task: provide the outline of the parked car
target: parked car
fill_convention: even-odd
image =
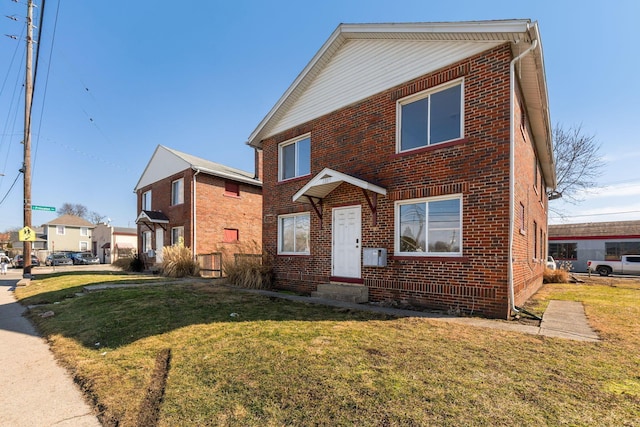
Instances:
[[[546,268],[550,269],[551,270],[556,270],[557,266],[557,265],[553,257],[548,255],[546,263]]]
[[[89,252],[79,252],[72,254],[72,258],[73,264],[79,265],[100,264],[100,259],[96,256]]]
[[[55,253],[47,256],[45,260],[45,265],[50,266],[73,265],[73,261],[63,253]]]
[[[24,268],[23,257],[20,253],[19,255],[16,255],[12,261],[12,264],[14,268]],[[36,267],[40,265],[40,261],[39,260],[36,256],[32,255],[31,258],[31,265],[32,267]]]
[[[602,276],[607,276],[611,274],[640,274],[640,255],[623,255],[620,261],[611,261],[589,260],[587,262],[588,272],[595,271]]]

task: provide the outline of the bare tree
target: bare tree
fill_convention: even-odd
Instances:
[[[553,151],[556,169],[557,185],[553,198],[560,196],[566,201],[575,203],[581,200],[579,194],[582,191],[596,186],[596,179],[603,174],[604,163],[599,153],[600,143],[596,140],[595,135],[585,135],[582,130],[582,125],[572,126],[566,129],[560,124],[555,125],[553,138],[554,144]]]
[[[94,211],[89,211],[87,207],[81,204],[64,203],[57,211],[61,214],[68,214],[77,216],[85,219],[95,224],[99,223],[106,217]]]
[[[88,215],[88,220],[94,224],[98,224],[102,222],[107,217],[104,215],[102,215],[95,211],[91,211]]]

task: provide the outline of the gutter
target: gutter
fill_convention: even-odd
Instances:
[[[197,189],[196,191],[197,183],[197,175],[202,171],[199,169],[195,169],[192,182],[192,255],[194,260],[197,261],[197,253],[196,255],[197,247],[196,245],[197,241],[197,224],[196,203]]]
[[[509,200],[510,208],[508,255],[509,259],[508,266],[508,287],[511,310],[518,313],[524,310],[515,306],[515,302],[513,276],[513,258],[515,210],[515,131],[514,115],[515,71],[515,63],[532,51],[538,46],[538,40],[533,40],[532,45],[510,62],[510,143]]]

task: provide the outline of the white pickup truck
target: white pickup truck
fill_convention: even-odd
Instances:
[[[620,261],[597,261],[591,260],[587,261],[587,267],[589,272],[594,271],[598,273],[602,276],[607,276],[611,274],[640,274],[640,255],[623,255]]]

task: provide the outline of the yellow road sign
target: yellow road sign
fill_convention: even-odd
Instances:
[[[27,226],[26,225],[23,229],[19,230],[18,234],[19,238],[19,241],[35,241],[36,239],[36,234],[34,230]]]

